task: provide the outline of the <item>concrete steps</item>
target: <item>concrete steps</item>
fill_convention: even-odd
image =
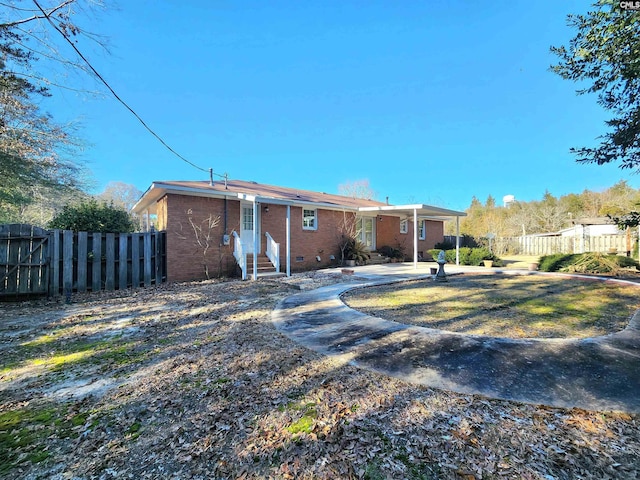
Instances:
[[[370,252],[370,258],[367,264],[372,265],[376,265],[380,264],[389,263],[389,258],[382,255],[376,252]]]
[[[286,275],[280,272],[276,272],[276,270],[274,266],[269,259],[265,254],[258,254],[257,259],[257,274],[258,278],[269,277],[278,277]],[[247,254],[247,275],[249,279],[253,279],[253,254]]]

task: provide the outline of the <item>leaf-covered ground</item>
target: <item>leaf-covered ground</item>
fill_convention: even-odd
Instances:
[[[640,286],[559,276],[519,275],[466,274],[449,276],[447,283],[437,283],[432,280],[420,281],[354,290],[344,295],[345,302],[354,308],[372,315],[403,323],[469,334],[519,338],[583,338],[601,336],[620,331],[626,328],[632,316],[640,307]]]
[[[286,479],[499,479],[637,478],[640,467],[640,434],[637,415],[558,409],[500,401],[420,387],[352,367],[300,347],[274,330],[269,314],[278,300],[297,291],[283,282],[210,282],[163,286],[116,295],[98,294],[74,298],[73,305],[51,302],[0,306],[0,477],[16,479],[110,479],[114,478],[211,479],[263,478]],[[313,274],[297,278],[299,284],[314,286],[349,278]]]

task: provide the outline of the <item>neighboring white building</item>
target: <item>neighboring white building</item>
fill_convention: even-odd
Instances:
[[[592,218],[578,219],[573,222],[574,226],[556,232],[555,235],[559,235],[565,237],[588,236],[619,235],[624,233],[608,218]]]
[[[630,249],[626,232],[621,230],[607,218],[590,218],[576,219],[573,226],[554,232],[526,235],[509,240],[516,244],[519,253],[530,255],[545,255],[559,253],[608,252],[615,251],[622,254]]]

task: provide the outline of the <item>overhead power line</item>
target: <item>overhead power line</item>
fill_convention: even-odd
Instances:
[[[82,60],[86,63],[89,68],[95,75],[106,87],[119,102],[141,123],[146,130],[150,133],[165,147],[176,156],[193,167],[201,171],[210,173],[211,177],[213,174],[212,169],[206,169],[197,165],[181,155],[165,142],[156,132],[152,130],[140,116],[120,97],[103,77],[93,66],[90,61],[86,58],[71,40],[53,21],[50,16],[40,5],[37,0],[33,0],[33,2],[54,29],[67,41]]]

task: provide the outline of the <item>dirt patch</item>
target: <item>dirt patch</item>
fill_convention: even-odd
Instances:
[[[510,338],[583,338],[601,336],[620,331],[626,328],[632,315],[640,308],[639,289],[635,286],[592,280],[534,275],[465,275],[449,276],[447,283],[439,283],[429,280],[362,289],[349,292],[342,297],[349,306],[375,316],[403,323],[462,333]]]
[[[209,281],[125,292],[74,297],[72,306],[52,301],[3,306],[0,315],[0,476],[19,479],[208,478],[346,479],[365,478],[467,478],[635,478],[640,450],[638,416],[538,407],[419,387],[382,375],[366,372],[306,350],[274,331],[269,314],[279,300],[297,291],[283,281],[233,282]],[[341,279],[315,277],[318,286]]]

